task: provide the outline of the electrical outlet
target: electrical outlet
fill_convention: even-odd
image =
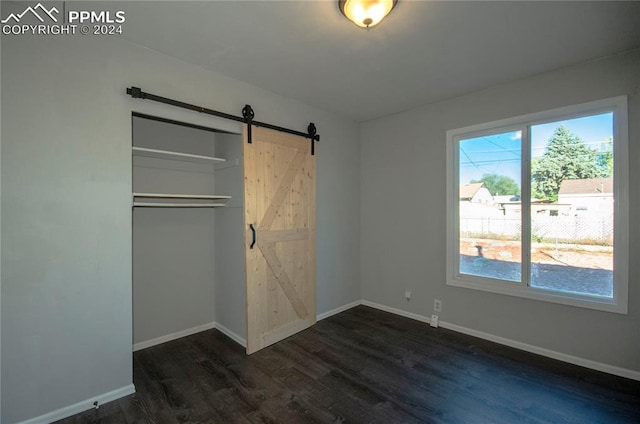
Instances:
[[[405,293],[405,297],[408,302],[412,297],[412,292],[410,290],[406,290]]]
[[[442,301],[439,299],[435,299],[434,302],[434,311],[437,312],[441,312],[442,310]]]
[[[436,328],[438,327],[438,323],[439,319],[438,315],[434,314],[432,314],[430,321],[430,326]]]

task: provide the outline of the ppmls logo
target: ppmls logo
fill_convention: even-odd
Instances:
[[[29,6],[20,13],[11,13],[5,18],[1,20],[3,35],[73,35],[77,34],[88,35],[117,35],[123,32],[122,25],[125,21],[125,12],[121,10],[116,11],[98,10],[70,10],[62,17],[56,7],[47,8],[41,2],[34,6]]]
[[[53,7],[49,10],[40,3],[39,3],[34,7],[28,6],[23,12],[18,14],[12,13],[6,18],[0,21],[3,24],[7,24],[14,23],[18,24],[24,16],[29,14],[34,16],[42,23],[46,22],[42,15],[47,16],[54,22],[56,23],[58,22],[57,18],[54,14],[58,15],[59,11],[56,7]],[[40,14],[37,12],[40,11]]]

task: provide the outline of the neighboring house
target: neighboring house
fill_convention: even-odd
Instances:
[[[459,199],[459,211],[461,220],[461,232],[485,233],[486,229],[482,222],[487,219],[499,219],[502,215],[502,211],[496,207],[492,195],[482,182],[477,183],[471,183],[460,186]]]
[[[498,196],[493,196],[493,199],[496,206],[501,210],[503,215],[521,215],[521,201],[519,195],[500,195]]]
[[[467,201],[473,203],[478,203],[488,205],[494,205],[493,197],[489,191],[484,185],[481,181],[480,183],[471,183],[460,186],[459,197],[460,195],[460,201]]]
[[[494,203],[499,204],[507,204],[520,203],[520,196],[518,195],[495,195],[497,196],[493,196]]]
[[[611,215],[613,212],[613,177],[608,178],[595,178],[566,180],[562,181],[558,195],[558,203],[570,205],[571,214],[584,214]]]
[[[539,216],[551,216],[568,215],[572,205],[556,203],[551,203],[532,197],[530,200],[531,213],[532,217]],[[522,212],[520,196],[508,195],[506,196],[494,196],[495,205],[503,211],[503,215],[511,217],[516,216],[520,216]]]

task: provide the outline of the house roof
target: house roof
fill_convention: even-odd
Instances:
[[[597,178],[581,179],[563,180],[560,187],[559,195],[595,194],[606,193],[613,193],[613,177],[607,178]]]
[[[462,185],[461,184],[459,192],[460,200],[472,199],[477,192],[480,188],[484,187],[484,182],[478,183],[473,183]]]

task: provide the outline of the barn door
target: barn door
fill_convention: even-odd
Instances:
[[[244,136],[244,183],[247,289],[247,354],[253,353],[265,347],[284,339],[316,323],[315,298],[315,212],[316,208],[315,187],[315,156],[311,155],[309,140],[298,136],[258,127],[252,127],[252,143],[247,143],[247,129],[245,125]]]

